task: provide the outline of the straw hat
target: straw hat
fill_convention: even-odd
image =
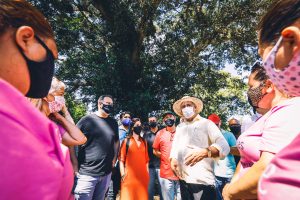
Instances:
[[[173,105],[173,109],[176,114],[180,116],[183,116],[181,108],[181,104],[188,101],[194,103],[195,107],[195,111],[197,114],[201,112],[203,108],[203,102],[199,99],[195,97],[185,96],[175,102]]]

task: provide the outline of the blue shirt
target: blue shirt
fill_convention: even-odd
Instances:
[[[126,138],[127,132],[124,128],[119,127],[119,135],[120,145],[121,145],[123,140]]]
[[[214,170],[215,176],[223,177],[228,178],[232,178],[232,177],[234,174],[236,168],[236,164],[233,155],[229,153],[228,156],[227,156],[222,160],[215,161],[214,166]],[[232,147],[236,146],[236,139],[233,133],[227,131],[221,130],[221,131],[223,135],[230,147]]]

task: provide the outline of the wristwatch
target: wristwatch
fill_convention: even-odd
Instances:
[[[208,158],[211,158],[212,157],[212,153],[209,147],[207,148],[206,148],[208,152],[207,155]]]

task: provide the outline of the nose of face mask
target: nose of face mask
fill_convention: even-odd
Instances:
[[[294,54],[288,65],[283,68],[283,70],[277,70],[274,68],[275,64],[276,55],[282,41],[282,37],[280,37],[280,38],[267,57],[264,62],[264,69],[265,67],[267,73],[272,81],[276,86],[278,89],[291,96],[300,96],[300,80],[299,76],[300,72],[300,50],[299,50],[295,53]]]
[[[235,125],[230,125],[229,127],[231,131],[234,135],[237,135],[241,133],[241,126],[237,124],[233,124]]]
[[[55,113],[61,111],[65,104],[65,101],[64,97],[59,96],[55,96],[55,100],[51,102],[48,102],[49,106],[50,113]]]
[[[151,128],[155,128],[157,126],[157,122],[150,122],[149,125]]]
[[[135,126],[137,127],[133,127],[133,131],[137,134],[139,135],[141,133],[142,129],[142,127],[140,126]]]
[[[174,125],[175,121],[174,119],[167,119],[165,122],[166,126],[171,127]]]
[[[113,107],[114,106],[110,105],[103,104],[103,107],[102,108],[105,113],[110,114],[113,112]]]
[[[38,62],[28,59],[20,47],[20,52],[24,58],[27,64],[29,72],[30,80],[30,86],[29,90],[26,95],[27,97],[36,98],[41,98],[46,97],[48,93],[50,88],[52,79],[54,72],[54,65],[55,67],[54,60],[55,60],[53,54],[49,48],[47,46],[39,37],[35,36],[36,40],[45,48],[47,53],[46,60],[42,61],[43,62]]]
[[[122,120],[122,124],[125,126],[129,126],[131,123],[132,122],[130,118],[126,118]]]
[[[193,107],[186,107],[182,109],[182,113],[185,118],[188,119],[190,118],[195,114],[194,109]]]

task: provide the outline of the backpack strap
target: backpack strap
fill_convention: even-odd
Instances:
[[[124,169],[126,165],[126,161],[129,148],[130,142],[130,137],[126,137],[126,140],[125,138],[126,142],[126,151],[125,156]],[[125,142],[125,141],[124,141],[124,142]]]
[[[125,157],[127,157],[129,147],[130,143],[130,138],[126,138],[126,152]]]

